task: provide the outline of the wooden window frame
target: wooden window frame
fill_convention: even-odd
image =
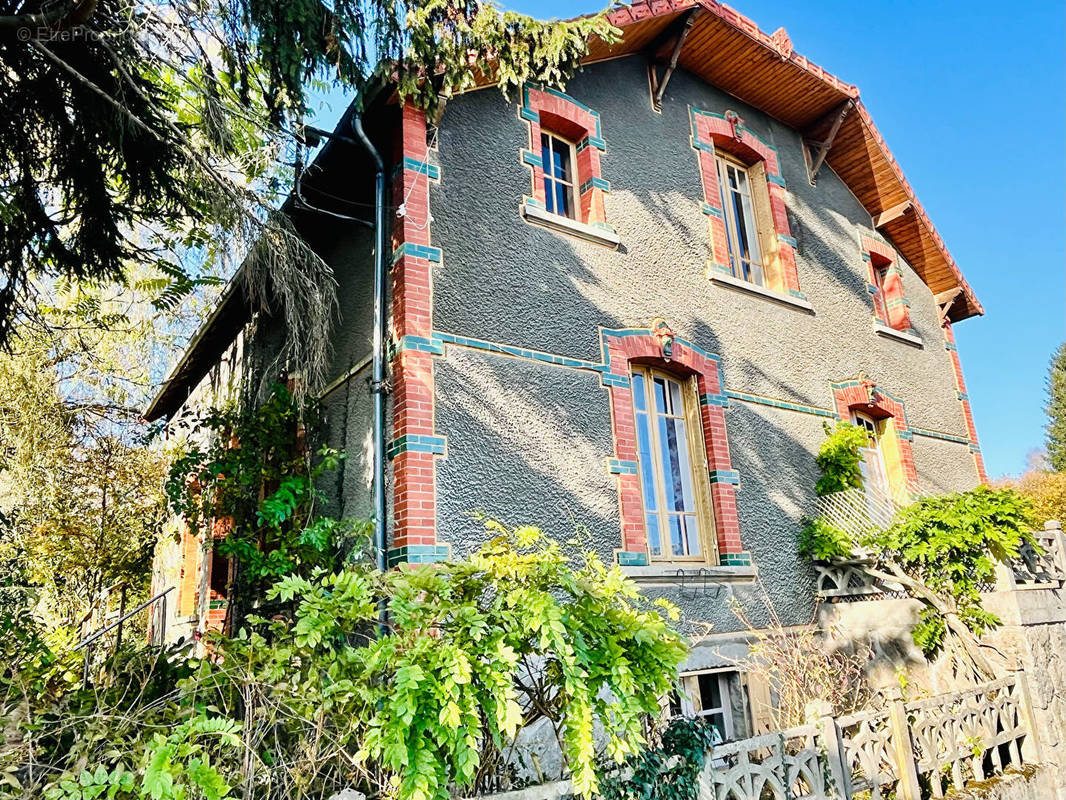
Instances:
[[[542,179],[545,184],[545,207],[548,212],[564,218],[576,221],[583,221],[579,195],[580,177],[578,170],[577,151],[576,144],[570,139],[557,133],[553,130],[542,127],[540,133],[542,138],[541,147],[541,153],[543,158],[544,137],[549,140],[549,146],[552,152],[556,152],[553,144],[558,143],[566,146],[568,153],[570,177],[569,181],[558,178],[544,170]],[[557,183],[567,188],[570,214],[563,214],[556,210],[551,210],[547,208],[550,196],[554,205],[554,195],[548,195],[548,183]]]
[[[720,200],[725,220],[727,253],[730,268],[734,277],[767,288],[767,260],[764,255],[766,249],[763,233],[760,229],[757,205],[756,190],[763,188],[764,181],[758,182],[751,167],[726,152],[716,149],[714,155],[719,187]],[[747,196],[751,206],[750,226],[754,234],[752,245],[756,258],[751,258],[745,263],[740,255],[741,250],[737,232],[739,226],[731,196],[734,191],[728,184],[728,171],[730,167],[744,174],[747,185]],[[749,276],[752,272],[752,267],[758,268],[760,280],[756,281]],[[747,274],[738,274],[738,269]]]
[[[644,506],[645,539],[649,561],[656,563],[676,563],[719,564],[718,546],[707,462],[707,454],[695,375],[684,376],[645,364],[630,364],[631,376],[639,372],[645,377],[645,402],[649,419],[649,432],[652,450],[654,490],[656,494],[657,512],[663,521],[667,520],[671,512],[666,510],[664,481],[658,430],[653,391],[654,377],[658,376],[681,385],[687,446],[696,508],[695,513],[698,529],[697,536],[702,551],[699,555],[676,556],[672,553],[669,526],[660,526],[660,543],[664,554],[657,556],[652,553],[647,527],[647,510]],[[645,465],[640,457],[638,445],[638,483],[641,488],[641,502],[644,507],[643,485]],[[639,434],[635,429],[633,434],[639,438]],[[634,414],[638,413],[634,403]]]
[[[681,715],[696,718],[704,718],[718,714],[722,716],[726,730],[722,732],[724,742],[732,741],[736,734],[736,721],[733,717],[732,692],[730,685],[730,676],[737,676],[738,682],[742,684],[738,670],[729,668],[708,669],[682,673],[679,677],[679,689],[678,696]],[[716,678],[722,705],[712,708],[704,708],[702,694],[699,690],[699,677],[712,674]],[[699,694],[700,710],[696,709],[695,695]]]

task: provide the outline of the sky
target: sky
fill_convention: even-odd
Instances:
[[[1066,337],[1066,156],[1066,4],[1059,0],[1004,3],[991,0],[897,0],[888,4],[833,0],[803,3],[781,0],[736,0],[731,4],[769,33],[784,25],[797,51],[861,91],[863,101],[969,283],[984,306],[987,315],[956,324],[955,332],[985,463],[992,478],[1023,471],[1029,452],[1043,445],[1045,382],[1050,355]],[[600,9],[599,2],[508,0],[506,7],[542,18],[567,18]]]

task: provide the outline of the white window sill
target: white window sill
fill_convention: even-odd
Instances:
[[[874,323],[874,329],[877,334],[886,338],[894,339],[919,348],[924,348],[924,343],[922,339],[916,335],[894,329],[875,320]]]
[[[749,294],[766,300],[810,314],[814,314],[814,308],[806,299],[781,293],[735,277],[712,267],[709,271],[709,278],[711,282],[723,287]]]
[[[677,563],[659,563],[648,566],[627,566],[622,568],[627,576],[641,586],[673,586],[684,585],[694,587],[702,584],[705,580],[710,584],[750,583],[758,576],[754,566],[734,566],[702,565],[691,562],[679,562]]]
[[[527,203],[522,206],[522,213],[526,221],[541,226],[613,248],[617,248],[621,241],[617,233],[610,229],[587,224],[550,212],[538,206]]]

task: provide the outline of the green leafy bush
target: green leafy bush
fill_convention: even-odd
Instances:
[[[1038,547],[1032,535],[1034,516],[1031,501],[1013,489],[991,489],[983,486],[966,492],[923,498],[899,512],[894,523],[873,539],[881,561],[926,588],[942,602],[942,608],[926,611],[915,631],[915,640],[928,656],[937,655],[943,644],[946,616],[954,614],[973,635],[979,635],[999,624],[998,619],[983,608],[980,595],[982,585],[994,582],[997,563],[1006,563],[1017,557],[1023,541]]]
[[[605,800],[695,800],[699,795],[699,776],[705,764],[707,752],[713,748],[715,734],[713,729],[699,718],[673,717],[639,753],[627,758],[623,770],[614,770],[601,782],[600,796]]]
[[[618,567],[608,567],[590,552],[575,566],[536,528],[509,529],[488,523],[496,537],[466,560],[379,573],[359,563],[330,571],[319,568],[277,580],[269,594],[279,612],[268,620],[252,616],[237,636],[211,638],[209,658],[198,660],[146,649],[108,672],[121,678],[106,686],[70,687],[60,696],[42,696],[18,677],[0,687],[1,717],[23,707],[19,737],[0,748],[0,773],[11,777],[0,785],[0,797],[42,796],[55,800],[91,797],[218,800],[236,796],[260,799],[323,798],[346,786],[398,800],[444,800],[454,794],[498,787],[507,774],[505,747],[520,728],[547,718],[556,733],[576,789],[587,797],[599,789],[592,727],[598,721],[612,759],[619,761],[638,753],[648,719],[659,712],[658,698],[670,690],[688,646],[669,624],[678,613],[667,601],[648,601]]]
[[[815,486],[817,496],[823,496],[850,488],[861,488],[863,484],[860,465],[862,460],[861,448],[868,446],[868,435],[863,429],[846,422],[838,422],[834,428],[830,428],[827,422],[822,424],[828,437],[822,444],[816,457],[816,462],[822,473]]]
[[[853,544],[850,534],[820,517],[806,520],[800,534],[799,545],[799,551],[800,555],[815,561],[830,561],[851,558],[853,554]]]

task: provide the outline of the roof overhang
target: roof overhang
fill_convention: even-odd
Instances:
[[[983,313],[983,309],[936,230],[859,97],[859,88],[845,83],[793,51],[791,42],[783,29],[771,35],[760,30],[757,25],[728,6],[709,0],[638,0],[630,6],[609,13],[610,21],[622,30],[622,38],[610,47],[597,39],[592,42],[585,64],[645,52],[660,46],[671,25],[694,8],[702,8],[687,33],[676,64],[814,140],[826,135],[845,102],[852,101],[854,110],[844,116],[824,159],[870,214],[877,226],[937,296],[955,295],[945,317],[954,322]]]

